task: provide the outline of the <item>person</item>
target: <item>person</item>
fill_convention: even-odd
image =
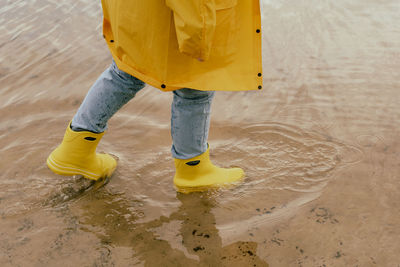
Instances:
[[[111,66],[103,72],[91,88],[66,130],[63,141],[48,157],[47,165],[54,173],[62,175],[79,175],[92,180],[111,176],[117,165],[116,160],[108,154],[96,153],[96,148],[106,129],[108,120],[139,91],[147,84],[164,91],[172,91],[174,95],[171,110],[171,133],[173,142],[171,150],[176,169],[174,183],[178,190],[196,190],[202,188],[217,187],[241,180],[244,176],[244,171],[240,168],[220,168],[211,163],[209,156],[208,138],[211,104],[216,91],[233,91],[256,90],[262,88],[261,34],[260,4],[258,0],[167,0],[163,1],[119,0],[102,0],[103,16],[103,34],[113,58]]]

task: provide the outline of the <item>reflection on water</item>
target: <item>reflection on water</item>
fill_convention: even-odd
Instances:
[[[222,242],[219,236],[214,215],[211,211],[215,204],[215,200],[206,194],[198,193],[187,195],[178,193],[176,197],[180,202],[179,209],[167,217],[163,216],[157,219],[144,223],[135,223],[141,217],[136,215],[134,211],[136,206],[140,206],[140,202],[129,203],[121,196],[115,196],[103,192],[85,200],[81,203],[85,209],[79,217],[85,218],[80,222],[85,231],[92,232],[100,239],[101,243],[119,247],[129,247],[133,249],[131,253],[133,257],[149,266],[174,266],[178,264],[184,266],[195,266],[199,264],[203,266],[237,266],[241,265],[250,266],[269,266],[257,256],[257,244],[253,242],[237,242],[228,246],[222,247]],[[103,230],[97,231],[98,226]]]
[[[149,87],[142,91],[110,121],[110,128],[98,149],[115,154],[120,159],[118,170],[106,186],[76,177],[59,177],[52,174],[45,165],[47,154],[60,142],[66,124],[72,117],[90,86],[110,62],[111,58],[101,37],[101,9],[98,1],[78,0],[73,2],[45,0],[14,1],[0,0],[0,158],[0,266],[51,266],[63,263],[79,266],[266,266],[267,262],[272,266],[394,266],[398,261],[398,235],[400,190],[398,182],[399,165],[400,77],[400,3],[394,0],[377,1],[263,1],[263,46],[264,90],[255,92],[219,92],[214,103],[210,136],[211,156],[219,166],[234,165],[244,167],[247,179],[237,188],[185,195],[177,194],[172,184],[173,164],[170,154],[169,114],[171,95]]]

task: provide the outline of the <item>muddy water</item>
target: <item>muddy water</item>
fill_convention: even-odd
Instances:
[[[93,184],[79,177],[57,177],[44,166],[47,155],[61,140],[65,128],[90,86],[112,60],[101,37],[101,11],[98,1],[0,0],[0,266],[268,266],[400,266],[400,182],[400,107],[400,2],[396,0],[305,1],[263,1],[264,90],[257,92],[218,93],[214,102],[210,138],[213,160],[220,165],[240,165],[246,170],[247,176],[243,184],[233,189],[187,195],[177,194],[172,184],[173,164],[170,155],[169,114],[171,95],[150,87],[143,90],[110,121],[110,129],[98,147],[119,157],[119,167],[107,185]]]

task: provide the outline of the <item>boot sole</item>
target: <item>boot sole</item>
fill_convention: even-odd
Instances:
[[[101,178],[102,178],[102,176],[79,168],[69,166],[65,166],[67,165],[55,160],[54,160],[50,155],[47,160],[47,166],[55,173],[61,175],[68,176],[77,175],[81,175],[85,178],[93,180],[97,180]],[[111,175],[115,169],[114,167],[112,170],[108,171],[108,173],[104,176],[107,177],[111,176]]]
[[[245,173],[243,171],[243,174],[239,177],[231,181],[218,183],[208,184],[202,184],[200,183],[199,185],[195,186],[184,185],[180,183],[174,178],[174,184],[178,192],[186,194],[197,192],[202,192],[210,190],[227,189],[233,188],[238,186],[244,181],[245,177]]]

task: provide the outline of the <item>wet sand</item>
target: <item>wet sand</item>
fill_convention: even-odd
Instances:
[[[101,35],[101,10],[98,1],[80,0],[74,2],[45,0],[13,1],[0,0],[0,262],[0,266],[352,266],[400,266],[400,138],[400,3],[394,0],[376,1],[367,0],[343,1],[263,1],[263,46],[264,90],[251,92],[221,92],[215,97],[209,141],[214,162],[222,166],[234,165],[244,167],[247,176],[244,183],[236,188],[188,195],[177,194],[172,183],[174,169],[169,150],[171,141],[169,129],[171,95],[150,87],[144,89],[109,122],[109,129],[98,149],[119,156],[119,167],[107,185],[93,184],[79,177],[62,177],[52,174],[45,165],[46,157],[61,140],[66,126],[93,82],[112,60]]]

